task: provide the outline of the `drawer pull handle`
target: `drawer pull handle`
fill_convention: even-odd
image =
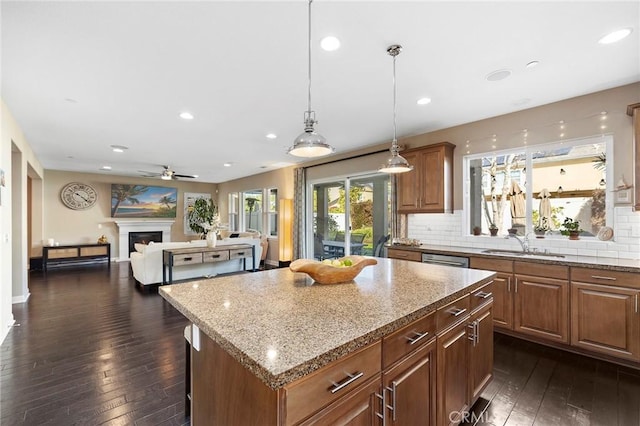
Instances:
[[[414,332],[415,337],[411,338],[412,337],[406,337],[407,340],[409,345],[413,345],[425,338],[429,335],[429,332],[419,333],[414,331],[413,334]]]
[[[611,277],[603,276],[592,275],[591,278],[596,279],[607,280],[612,281],[616,281],[616,279],[615,277]]]
[[[447,312],[456,317],[460,316],[462,314],[468,310],[464,308],[463,309],[453,308],[447,311]]]
[[[243,255],[246,253],[242,252],[238,252],[235,254],[239,255]]]
[[[220,254],[215,254],[217,255],[212,255],[209,257],[214,258],[219,258],[220,256]]]
[[[381,400],[381,403],[382,413],[375,412],[375,415],[382,420],[382,426],[386,426],[385,406],[386,402],[386,389],[384,388],[382,389],[382,393],[381,395],[376,392],[375,393],[375,397],[376,397]]]
[[[331,389],[331,393],[333,394],[341,390],[365,375],[364,374],[363,372],[358,372],[354,374],[347,374],[348,377],[340,383],[333,383],[334,387]]]
[[[191,261],[192,259],[192,257],[186,257],[182,260],[187,261]]]
[[[479,291],[481,292],[476,293],[475,296],[484,299],[486,299],[492,296],[492,293],[490,292],[486,293],[488,292]]]

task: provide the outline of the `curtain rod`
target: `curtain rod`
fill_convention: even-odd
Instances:
[[[316,164],[309,166],[304,166],[301,168],[305,169],[321,166],[343,161],[359,158],[384,152],[388,152],[390,150],[387,148],[367,153],[360,154],[344,158],[334,160],[325,162],[324,163]]]

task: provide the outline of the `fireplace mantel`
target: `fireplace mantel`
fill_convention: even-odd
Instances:
[[[162,231],[162,238],[163,242],[171,242],[171,228],[175,221],[174,219],[165,220],[159,219],[152,219],[150,220],[116,220],[115,222],[118,226],[119,230],[118,261],[124,261],[129,260],[129,232]]]

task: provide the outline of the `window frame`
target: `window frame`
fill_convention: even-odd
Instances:
[[[548,143],[527,145],[507,148],[503,150],[494,150],[473,154],[463,155],[463,163],[463,236],[471,235],[470,231],[471,225],[471,196],[470,161],[488,157],[521,153],[525,153],[526,182],[533,184],[533,161],[532,154],[537,151],[544,150],[550,150],[592,144],[604,144],[607,163],[605,174],[606,178],[605,197],[606,226],[614,227],[614,205],[615,201],[613,191],[615,189],[613,176],[614,140],[611,134],[566,140],[560,140]],[[528,196],[525,200],[525,214],[526,218],[525,235],[533,232],[532,212],[534,208],[532,196]],[[563,236],[551,234],[546,237],[552,239],[567,238]],[[580,236],[586,239],[593,239],[597,236]]]

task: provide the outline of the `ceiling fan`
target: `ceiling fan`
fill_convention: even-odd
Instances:
[[[179,174],[172,170],[170,166],[162,166],[164,170],[161,172],[157,172],[139,171],[145,173],[144,177],[159,177],[163,180],[177,180],[180,178],[198,178],[198,175],[191,175]]]

